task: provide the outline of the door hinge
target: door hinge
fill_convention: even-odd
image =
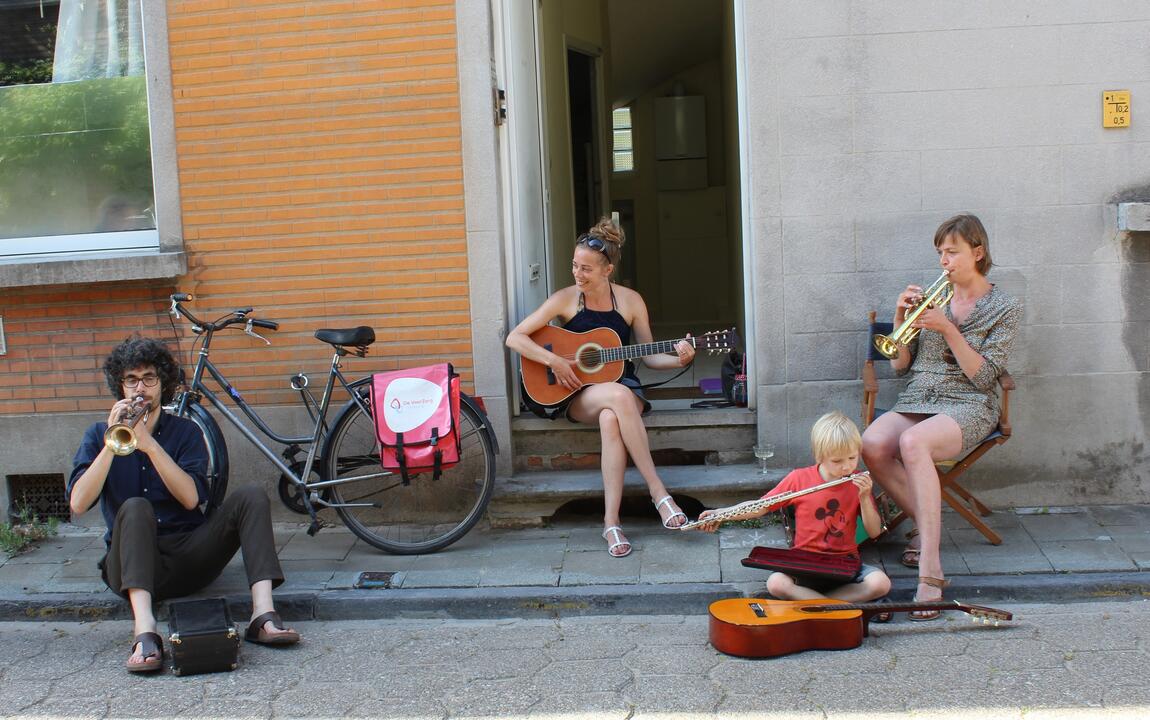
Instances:
[[[505,90],[498,88],[493,88],[494,113],[495,125],[498,126],[502,125],[506,122],[507,116],[506,94]]]

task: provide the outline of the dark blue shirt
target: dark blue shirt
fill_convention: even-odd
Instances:
[[[101,509],[108,530],[104,541],[110,542],[112,529],[118,509],[126,500],[136,497],[146,497],[152,504],[157,520],[159,535],[191,531],[206,520],[199,507],[188,511],[171,495],[146,453],[134,452],[128,455],[114,457],[100,496]],[[200,506],[208,500],[206,476],[208,457],[204,438],[198,426],[192,421],[166,413],[162,413],[152,434],[164,451],[195,481]],[[100,422],[89,427],[74,458],[73,468],[67,487],[69,501],[75,483],[103,448],[107,422]]]

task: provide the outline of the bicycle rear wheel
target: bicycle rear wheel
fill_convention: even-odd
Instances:
[[[186,417],[197,424],[204,436],[208,457],[207,475],[208,493],[208,501],[203,514],[208,515],[222,503],[226,494],[229,478],[229,459],[227,447],[221,430],[214,419],[203,406],[197,403],[188,405]]]
[[[354,402],[346,406],[332,427],[324,454],[327,470],[326,478],[348,481],[331,486],[331,501],[345,524],[358,536],[373,546],[395,554],[411,554],[431,552],[444,548],[464,536],[481,518],[491,497],[495,474],[494,443],[482,416],[464,395],[460,404],[460,462],[444,470],[436,481],[430,472],[412,476],[407,486],[398,474],[389,474],[381,467],[379,446],[373,420],[368,410],[370,403],[365,394],[363,407]]]

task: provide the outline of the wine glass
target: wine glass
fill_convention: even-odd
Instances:
[[[753,446],[753,451],[756,458],[760,460],[761,468],[758,474],[768,474],[767,461],[774,456],[774,443],[761,443]]]

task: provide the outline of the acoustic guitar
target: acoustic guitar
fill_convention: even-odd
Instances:
[[[530,335],[532,340],[549,351],[576,362],[575,373],[584,384],[614,382],[623,376],[625,360],[658,354],[674,352],[678,343],[685,341],[691,344],[698,352],[718,352],[737,348],[739,340],[734,329],[710,332],[693,337],[624,346],[616,332],[609,328],[599,328],[580,333],[573,332],[548,324]],[[525,391],[534,402],[545,407],[555,407],[579,390],[561,386],[549,366],[523,357],[521,372]]]
[[[859,646],[868,634],[870,617],[880,613],[925,610],[959,610],[972,615],[976,620],[996,624],[1013,619],[1011,613],[986,607],[962,604],[956,601],[898,603],[871,603],[853,604],[834,599],[791,601],[745,598],[734,598],[716,601],[710,605],[709,640],[713,647],[726,654],[742,657],[775,657],[814,649],[823,650],[851,649]]]

